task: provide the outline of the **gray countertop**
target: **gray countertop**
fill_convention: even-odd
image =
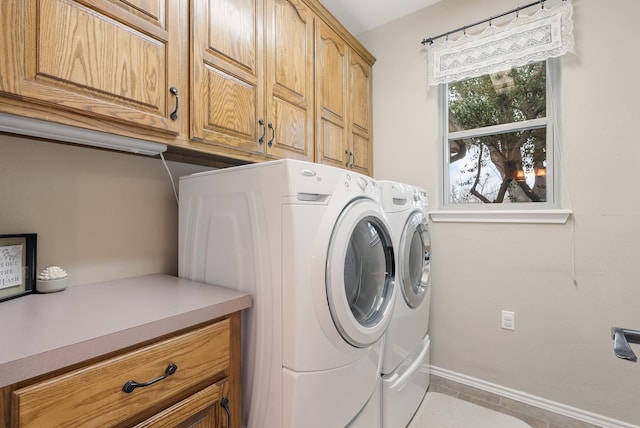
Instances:
[[[49,294],[33,294],[6,301],[0,303],[0,387],[8,385],[124,348],[250,307],[253,300],[249,294],[225,288],[160,274],[130,278],[70,287],[63,291]]]

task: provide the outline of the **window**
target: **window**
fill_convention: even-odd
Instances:
[[[552,59],[443,85],[444,93],[441,97],[441,110],[444,114],[443,206],[458,206],[501,205],[501,209],[525,209],[554,207],[556,194],[554,184],[556,173],[554,162],[554,105],[556,101],[551,90],[557,65]]]
[[[529,222],[565,223],[571,210],[560,209],[558,189],[560,178],[558,139],[558,116],[560,71],[559,58],[574,48],[571,0],[564,0],[548,8],[541,1],[539,10],[531,15],[521,15],[519,10],[539,5],[532,3],[422,41],[427,48],[428,85],[437,86],[441,120],[442,151],[441,194],[430,217],[435,221]],[[506,25],[492,25],[492,20],[515,12],[516,17]],[[466,29],[488,22],[489,26],[479,33],[468,35]],[[464,32],[462,36],[450,41],[448,35]],[[442,43],[432,43],[438,38],[446,38]]]

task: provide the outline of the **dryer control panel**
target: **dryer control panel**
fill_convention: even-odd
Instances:
[[[380,191],[376,181],[370,177],[350,171],[343,170],[327,165],[291,161],[286,163],[286,183],[285,198],[294,199],[299,202],[322,203],[327,203],[329,199],[344,196],[349,199],[361,196],[366,196],[376,201],[380,201]]]

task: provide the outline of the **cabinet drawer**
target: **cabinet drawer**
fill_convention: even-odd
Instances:
[[[106,427],[115,425],[166,401],[170,404],[171,397],[215,376],[228,368],[230,348],[230,321],[226,320],[174,337],[18,390],[13,393],[13,416],[14,426],[27,427],[56,427],[85,426]],[[152,385],[134,389],[130,394],[123,391],[124,384],[130,380],[142,383],[162,376],[170,363],[177,366],[175,373]]]

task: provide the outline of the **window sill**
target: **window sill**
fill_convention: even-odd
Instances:
[[[502,223],[555,224],[563,224],[567,222],[568,217],[572,214],[572,210],[562,209],[551,209],[547,210],[513,210],[491,211],[451,210],[438,210],[430,212],[430,216],[433,222],[454,222],[477,223]]]

